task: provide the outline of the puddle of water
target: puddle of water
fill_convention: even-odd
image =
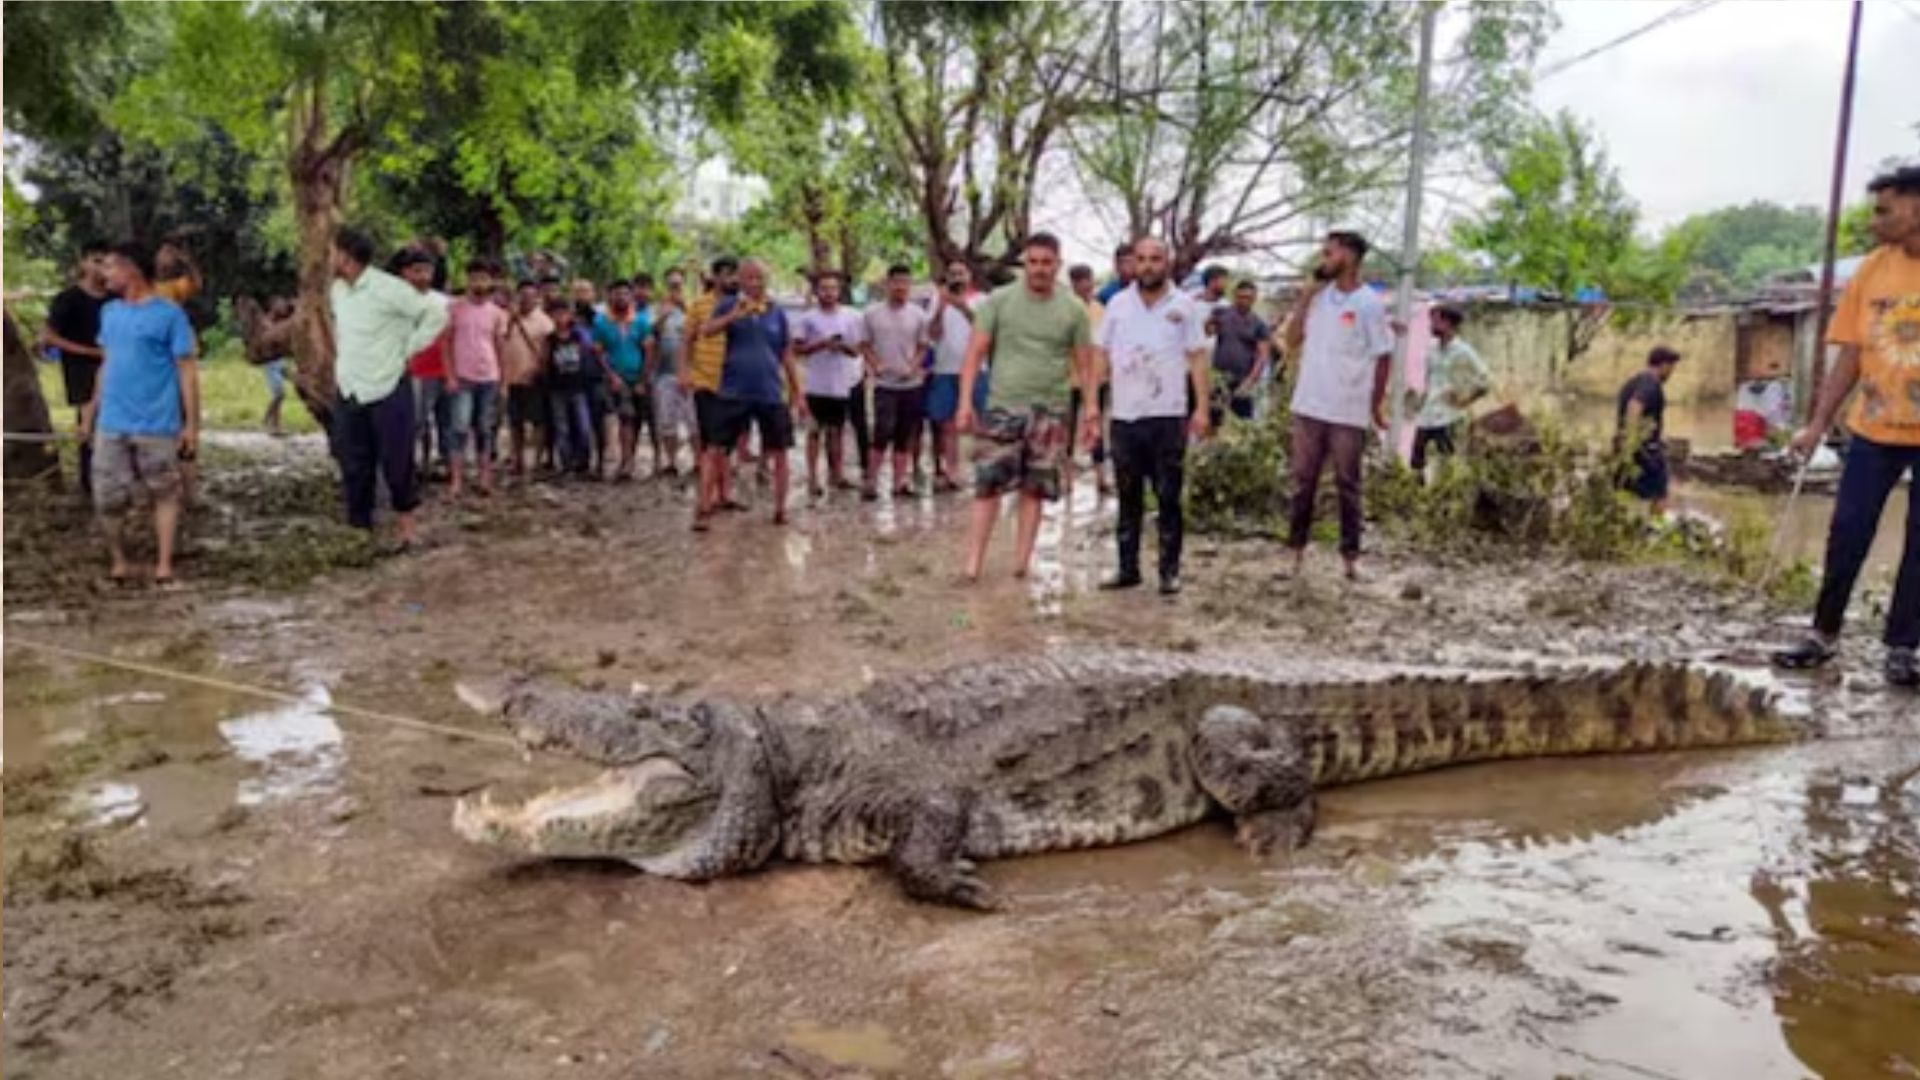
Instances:
[[[70,804],[76,817],[83,826],[103,828],[139,821],[145,815],[145,805],[139,787],[127,783],[108,781],[93,784],[74,792]]]
[[[9,665],[5,687],[4,757],[16,768],[33,767],[91,740],[104,739],[152,751],[155,764],[97,782],[74,793],[73,813],[88,825],[103,826],[136,821],[164,826],[210,820],[229,804],[248,806],[333,793],[338,789],[346,761],[342,731],[327,711],[331,699],[323,681],[330,673],[304,671],[296,674],[309,680],[301,702],[261,709],[259,698],[197,686],[168,684],[162,691],[151,677],[88,668]],[[111,768],[119,751],[109,748],[104,762]]]
[[[1835,500],[1830,494],[1804,491],[1796,501],[1783,494],[1766,494],[1745,490],[1714,488],[1696,484],[1680,484],[1675,487],[1674,502],[1676,508],[1700,512],[1726,523],[1748,518],[1773,522],[1775,541],[1782,545],[1782,560],[1804,560],[1817,569],[1822,564]],[[1896,491],[1887,504],[1862,574],[1863,587],[1888,589],[1893,581],[1903,548],[1910,505],[1907,495]]]
[[[309,686],[302,701],[220,722],[219,729],[237,757],[258,767],[258,774],[241,781],[235,800],[244,807],[336,791],[345,760],[342,731],[327,710],[331,699],[324,686]]]
[[[800,1023],[789,1027],[784,1034],[789,1044],[817,1057],[834,1066],[867,1068],[888,1071],[901,1069],[908,1064],[907,1053],[884,1027],[870,1023],[848,1028],[825,1027],[812,1023]]]

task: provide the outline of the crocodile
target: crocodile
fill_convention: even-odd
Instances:
[[[1125,650],[1071,650],[878,681],[844,698],[692,701],[518,682],[488,693],[463,686],[463,698],[498,713],[529,749],[563,751],[607,767],[594,782],[509,804],[483,792],[456,805],[453,828],[467,839],[540,857],[623,860],[648,873],[695,881],[749,871],[774,861],[886,863],[909,897],[967,907],[992,907],[996,900],[977,872],[978,861],[1141,840],[1220,816],[1232,818],[1238,843],[1258,855],[1306,844],[1314,828],[1315,789],[1464,763],[1535,756],[1633,752],[1795,740],[1813,733],[1768,690],[1696,667],[1640,662],[1583,670],[1483,672],[1347,667]]]

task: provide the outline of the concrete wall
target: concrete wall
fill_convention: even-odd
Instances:
[[[1612,398],[1624,382],[1645,365],[1647,354],[1656,345],[1665,344],[1681,352],[1683,359],[1667,387],[1669,400],[1679,405],[1730,400],[1736,385],[1736,323],[1731,313],[1696,317],[1660,316],[1625,319],[1618,315],[1597,336],[1588,350],[1569,366],[1566,360],[1567,313],[1561,311],[1526,308],[1480,309],[1472,311],[1461,335],[1478,349],[1496,375],[1495,400],[1525,403],[1543,396],[1568,394]]]

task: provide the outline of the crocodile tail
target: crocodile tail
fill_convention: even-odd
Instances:
[[[1725,674],[1686,665],[1636,662],[1608,670],[1550,674],[1398,678],[1295,688],[1303,697],[1289,707],[1317,784],[1328,785],[1410,773],[1448,765],[1510,758],[1642,751],[1789,741],[1807,736],[1807,730],[1781,712],[1776,695]]]

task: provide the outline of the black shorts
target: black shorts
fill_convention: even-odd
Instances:
[[[849,399],[845,397],[834,397],[810,394],[805,397],[808,409],[816,425],[831,430],[837,430],[845,426],[848,418]]]
[[[758,431],[762,453],[785,451],[793,446],[791,416],[784,403],[718,398],[719,423],[708,445],[730,447],[746,435],[750,427]]]
[[[1658,501],[1668,498],[1670,485],[1670,473],[1663,445],[1648,444],[1641,447],[1633,456],[1634,473],[1627,486],[1634,495],[1646,501]]]
[[[875,391],[872,448],[884,451],[890,448],[898,452],[904,452],[909,449],[912,437],[922,423],[924,411],[924,391],[922,387],[906,388],[877,387]]]
[[[731,440],[726,437],[724,404],[716,392],[705,390],[696,390],[693,395],[697,427],[701,442],[708,447],[717,447],[729,445]]]
[[[515,427],[526,425],[545,426],[548,422],[547,392],[539,384],[510,385],[507,389],[507,411],[509,424]]]

